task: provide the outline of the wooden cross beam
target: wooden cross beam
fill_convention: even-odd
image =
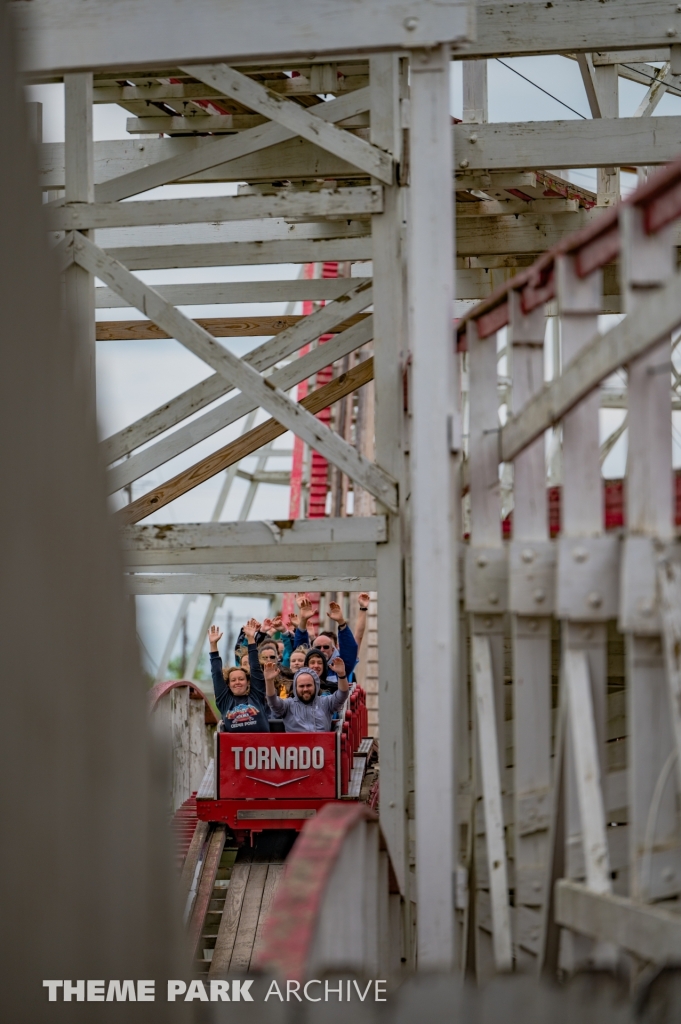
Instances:
[[[373,296],[370,279],[354,280],[354,287],[347,288],[350,282],[346,279],[344,293],[335,300],[279,334],[272,340],[258,347],[244,357],[255,369],[262,372],[324,334],[333,332],[344,319],[371,304]],[[102,449],[108,463],[121,458],[196,412],[232,389],[220,374],[216,373],[102,442]]]
[[[119,523],[129,525],[138,522],[228,467],[246,457],[285,433],[287,428],[274,419],[270,419],[171,479],[164,484],[127,505],[115,514]],[[305,397],[300,404],[312,416],[359,388],[373,379],[373,359],[368,359]]]
[[[212,65],[201,65],[181,69],[239,102],[248,108],[269,118],[275,123],[283,126],[295,134],[349,162],[385,184],[393,184],[394,172],[392,159],[386,152],[332,124],[321,121],[312,112],[315,108],[307,109],[294,102],[268,90],[259,83],[224,64]]]
[[[249,365],[222,346],[206,331],[179,311],[79,232],[73,232],[74,258],[79,265],[128,298],[131,303],[197,356],[215,369],[256,404],[275,416],[286,428],[291,430],[390,509],[397,509],[397,486],[395,481],[379,467],[370,462],[342,438],[327,427]]]

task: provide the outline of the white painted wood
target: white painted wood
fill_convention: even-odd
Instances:
[[[244,182],[269,182],[285,179],[293,181],[328,180],[339,178],[358,178],[362,176],[352,165],[303,140],[290,137],[287,141],[184,176],[181,183],[217,181]],[[141,170],[151,165],[203,149],[214,144],[215,138],[175,137],[169,138],[122,139],[97,142],[94,147],[96,184],[100,185],[117,177]],[[42,188],[51,190],[64,188],[64,143],[43,143],[39,150]],[[368,106],[368,91],[359,89],[354,107]],[[323,105],[323,114],[331,105],[331,101]],[[344,104],[349,97],[342,96]],[[169,170],[165,167],[162,177]]]
[[[675,159],[681,138],[681,120],[677,117],[623,118],[608,124],[608,130],[605,134],[600,119],[505,123],[470,126],[456,124],[453,129],[456,166],[470,173],[477,170],[500,170],[506,168],[553,168],[659,164]]]
[[[220,374],[216,373],[102,442],[102,450],[108,462],[122,457],[228,392],[230,388]],[[248,353],[245,360],[260,371],[267,370],[326,332],[331,330],[346,318],[348,309],[353,307],[356,313],[366,306],[357,307],[358,300],[370,304],[372,296],[370,284],[366,280],[347,290],[347,278],[342,300],[323,307]],[[357,336],[364,337],[368,320],[348,330],[353,332],[341,344]],[[173,301],[172,296],[164,301]]]
[[[232,547],[240,549],[255,545],[274,549],[293,548],[296,552],[301,545],[381,543],[387,541],[387,521],[384,515],[354,518],[327,518],[316,520],[290,520],[282,522],[217,522],[193,524],[180,523],[159,525],[141,524],[123,527],[120,532],[122,550],[174,552],[225,549]]]
[[[556,893],[556,916],[559,923],[589,936],[598,941],[616,944],[634,954],[643,961],[661,964],[676,961],[681,941],[681,919],[678,914],[659,907],[650,907],[621,896],[592,893],[586,886],[565,880],[557,882]]]
[[[405,275],[405,240],[402,233],[405,214],[406,190],[394,185],[384,189],[384,212],[372,220],[374,292],[374,329],[375,395],[374,428],[376,461],[399,482],[400,513],[385,517],[387,543],[379,545],[377,553],[377,588],[382,593],[380,602],[372,598],[368,622],[376,622],[376,630],[366,638],[364,660],[368,661],[370,640],[381,649],[374,668],[381,722],[383,776],[381,782],[384,794],[380,802],[380,822],[401,893],[408,902],[413,895],[408,856],[407,815],[408,768],[413,748],[408,712],[411,677],[411,656],[407,646],[407,600],[405,577],[408,562],[404,553],[407,546],[405,496],[408,487],[404,453],[406,442],[403,378],[408,347]],[[406,62],[395,55],[381,55],[371,58],[371,141],[400,161],[402,157],[401,89],[406,92]],[[409,958],[412,952],[411,934],[406,936]],[[368,436],[371,432],[370,421],[364,429]],[[359,511],[356,496],[355,515]]]
[[[287,140],[297,134],[281,125],[271,122],[236,135],[219,138],[203,146],[182,152],[175,156],[137,171],[133,171],[97,186],[95,196],[98,202],[116,201],[148,190],[158,186],[219,165],[270,147]],[[367,97],[362,95],[362,89],[324,104],[319,104],[315,116],[324,121],[342,120],[366,109]]]
[[[456,203],[456,213],[457,219],[477,218],[482,216],[489,217],[522,215],[525,219],[531,213],[546,214],[577,212],[579,208],[578,200],[569,199],[550,199],[524,200],[485,200],[478,202]]]
[[[393,164],[388,154],[357,137],[331,124],[324,123],[310,111],[289,99],[268,91],[259,83],[224,64],[210,65],[195,65],[181,69],[212,86],[250,109],[267,117],[305,139],[336,155],[388,185],[393,183]]]
[[[586,345],[569,365],[565,365],[559,378],[546,385],[536,397],[530,400],[519,414],[510,418],[501,431],[501,456],[504,461],[510,461],[539,435],[558,422],[603,380],[619,368],[653,348],[660,337],[669,333],[681,323],[681,290],[676,276],[651,297],[641,299],[635,310],[613,328]]]
[[[93,201],[94,194],[92,114],[92,75],[86,72],[66,76],[64,84],[65,126],[65,200],[84,205]],[[82,362],[80,371],[86,374],[90,396],[90,413],[94,418],[96,401],[95,364],[94,279],[88,271],[72,263],[65,271],[65,292],[67,313],[76,332]]]
[[[226,426],[238,420],[258,405],[244,394],[239,394],[159,441],[111,469],[108,475],[109,493],[113,493],[128,483],[145,475],[153,469]],[[319,346],[300,358],[292,361],[266,378],[271,385],[286,391],[299,382],[308,378],[334,361],[354,351],[371,340],[373,329],[370,317],[339,335],[323,346]]]
[[[445,47],[411,54],[410,202],[408,244],[408,281],[410,312],[412,437],[411,442],[411,504],[414,637],[429,636],[429,671],[426,679],[414,650],[414,750],[415,772],[417,924],[419,968],[450,970],[456,960],[453,883],[457,859],[454,810],[455,780],[454,720],[458,662],[456,629],[457,611],[458,462],[451,449],[460,447],[457,402],[458,390],[451,334],[453,263],[452,210],[452,157],[449,133],[449,50]],[[434,622],[442,624],[432,635]]]
[[[660,0],[618,0],[617,17],[613,17],[610,8],[600,4],[585,5],[578,0],[563,0],[549,9],[531,0],[516,2],[491,2],[476,4],[476,41],[469,44],[463,55],[467,57],[551,53],[568,53],[610,50],[637,50],[669,46],[669,27],[681,36],[681,19],[673,6]]]
[[[601,97],[599,94],[599,83],[594,66],[592,54],[584,53],[576,54],[576,59],[578,63],[590,110],[593,118],[599,118],[604,116],[601,105]]]
[[[198,283],[170,285],[157,285],[156,290],[166,301],[178,306],[244,303],[295,302],[306,300],[331,302],[346,292],[349,281],[345,278],[329,279],[234,282]],[[128,302],[108,287],[97,287],[95,291],[95,308],[129,308]],[[370,283],[371,278],[351,278],[354,286]]]
[[[670,717],[673,729],[676,757],[676,768],[679,792],[681,792],[681,666],[680,662],[681,648],[681,582],[678,564],[674,563],[668,558],[660,563],[658,575],[661,597],[660,601],[666,669],[670,706]]]
[[[471,652],[476,704],[476,720],[478,739],[478,752],[482,781],[482,788],[492,924],[494,956],[497,971],[508,971],[512,969],[511,931],[503,815],[501,801],[501,777],[498,753],[495,701],[491,651],[489,638],[473,633],[471,641]]]
[[[587,885],[590,890],[600,893],[611,892],[610,866],[605,829],[605,817],[601,783],[599,748],[591,687],[588,658],[586,651],[567,648],[564,657],[564,679],[567,690],[570,721],[570,734],[574,759],[577,795],[579,806]]]
[[[108,250],[110,256],[132,270],[138,270],[228,266],[246,266],[281,263],[301,263],[337,260],[363,261],[371,259],[372,249],[371,240],[368,234],[344,236],[342,230],[330,232],[340,236],[335,238],[285,239],[266,241],[183,244],[143,245],[125,246]]]
[[[132,304],[210,365],[287,427],[325,455],[333,463],[390,507],[396,507],[396,484],[384,472],[361,456],[347,443],[299,405],[291,401],[283,391],[268,384],[260,374],[221,345],[197,324],[183,315],[87,239],[81,237],[74,240],[78,261],[107,284],[126,296]]]
[[[219,0],[179,0],[170,18],[164,0],[150,0],[142,7],[133,0],[118,0],[115,12],[104,0],[89,3],[87,19],[82,18],[81,5],[75,0],[35,0],[27,12],[21,3],[13,4],[25,70],[42,75],[86,68],[174,67],[191,61],[248,60],[324,54],[339,54],[399,49],[467,39],[471,35],[468,6],[456,0],[434,5],[423,0],[377,0],[365,11],[347,0],[303,0],[293,20],[288,8],[273,0],[234,0],[227,9]]]
[[[647,899],[681,891],[681,861],[673,787],[669,786],[656,798],[658,783],[674,747],[674,720],[669,711],[670,678],[666,675],[662,636],[641,635],[632,630],[626,634],[626,660],[629,784],[629,893],[635,898]],[[627,536],[624,543],[624,584],[631,577],[642,536],[667,541],[674,533],[674,505],[671,434],[671,391],[670,384],[671,340],[669,331],[657,331],[654,345],[628,363],[628,440],[626,506]],[[628,322],[634,319],[650,301],[659,301],[675,280],[676,262],[672,231],[669,227],[649,237],[644,230],[643,211],[633,206],[620,214],[622,253],[620,261],[621,287]],[[663,867],[652,855],[663,849],[670,861]],[[651,822],[651,806],[656,820]]]
[[[307,591],[327,591],[356,592],[369,591],[376,588],[376,571],[366,575],[345,575],[343,570],[347,568],[347,563],[342,563],[338,573],[333,572],[334,566],[326,564],[323,571],[302,573],[296,563],[286,563],[281,577],[266,573],[250,572],[245,574],[229,573],[190,574],[172,573],[162,575],[146,574],[128,574],[125,578],[128,593],[138,595],[171,594],[244,594],[259,596]]]
[[[667,91],[668,84],[672,78],[670,64],[667,60],[660,69],[654,68],[654,74],[655,80],[650,84],[646,93],[640,102],[633,116],[651,116],[651,115]]]
[[[184,116],[173,116],[133,117],[126,119],[126,129],[130,134],[137,135],[152,134],[156,135],[163,134],[170,135],[178,133],[202,133],[231,134],[235,132],[249,129],[264,124],[266,119],[258,115],[240,114],[202,114],[197,110],[195,114]],[[126,87],[121,87],[118,91],[122,93]],[[212,91],[206,88],[207,93]]]
[[[488,123],[488,100],[487,61],[462,61],[463,90],[463,123]]]
[[[515,945],[516,970],[529,969],[537,965],[528,953],[538,950],[536,918],[541,909],[544,897],[542,878],[548,863],[548,817],[543,807],[550,788],[551,718],[551,622],[546,613],[552,609],[546,588],[535,583],[532,590],[537,617],[514,614],[511,621],[513,652],[513,715],[515,836],[514,853],[516,922]],[[542,437],[514,460],[514,500],[510,571],[512,578],[514,558],[527,574],[537,564],[548,541],[548,522],[544,444]],[[520,293],[512,292],[509,337],[511,347],[512,403],[516,410],[543,386],[546,319],[544,307],[540,306],[527,315],[523,312]],[[520,926],[521,919],[531,921],[526,934]]]
[[[140,227],[146,225],[170,225],[243,221],[258,218],[309,218],[333,216],[350,217],[382,212],[382,194],[379,186],[354,188],[324,189],[318,192],[281,192],[274,195],[215,197],[183,199],[140,201],[133,203],[94,203],[90,205],[54,206],[49,213],[50,230],[84,230],[96,228]]]

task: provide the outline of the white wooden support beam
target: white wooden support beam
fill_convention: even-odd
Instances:
[[[626,634],[626,647],[629,807],[630,894],[635,898],[650,899],[681,893],[681,850],[677,839],[675,794],[672,785],[656,796],[659,780],[674,749],[674,735],[669,710],[669,690],[659,618],[645,628],[630,590],[646,569],[656,578],[651,546],[654,541],[668,541],[674,534],[674,509],[671,424],[671,333],[658,331],[655,344],[646,353],[628,363],[628,446],[626,496],[627,531],[622,558],[622,588],[620,602],[620,626]],[[628,320],[635,318],[647,302],[659,299],[676,278],[673,224],[649,236],[644,229],[644,211],[635,205],[621,210],[622,251],[620,259],[621,289]],[[651,824],[651,804],[655,803],[655,821]]]
[[[70,205],[66,202],[51,206],[49,213],[50,230],[85,230],[99,228],[141,227],[151,225],[211,224],[274,218],[299,219],[326,217],[354,217],[380,213],[382,208],[382,191],[380,186],[354,188],[324,189],[317,192],[280,192],[273,195],[216,197],[141,201],[133,203],[98,203]]]
[[[396,484],[384,471],[361,456],[352,447],[279,389],[273,386],[254,369],[222,346],[195,322],[186,317],[86,238],[76,232],[74,242],[77,261],[110,286],[128,298],[131,303],[160,327],[223,375],[226,379],[268,412],[284,426],[296,433],[390,508],[396,508]]]
[[[330,303],[250,352],[245,358],[257,371],[265,371],[328,331],[342,323],[350,311],[359,312],[372,302],[371,279],[355,280],[354,286],[348,289],[349,283],[346,278],[342,295]],[[102,450],[108,463],[126,455],[230,391],[229,385],[220,374],[214,374],[102,442]],[[367,320],[343,333],[344,337],[339,350],[346,354],[353,349],[354,339],[366,338]],[[197,424],[192,430],[200,430]],[[335,346],[337,338],[330,343]],[[186,450],[179,447],[176,452]],[[171,293],[169,301],[175,298]],[[198,438],[198,432],[191,436]]]
[[[476,672],[476,643],[488,653],[494,706],[486,711],[487,721],[476,719],[478,733],[475,754],[476,799],[500,803],[503,791],[489,793],[485,788],[495,780],[480,760],[488,756],[487,745],[494,741],[496,748],[496,760],[501,772],[505,769],[504,712],[504,613],[507,606],[506,555],[502,548],[501,529],[501,503],[498,454],[499,418],[497,379],[497,334],[479,339],[476,322],[470,322],[468,328],[469,401],[469,460],[471,531],[470,544],[465,553],[465,607],[470,616],[472,674]],[[488,933],[476,926],[474,938],[477,977],[481,983],[491,970],[506,969],[504,912],[499,907],[500,893],[492,891],[493,867],[499,858],[499,845],[493,833],[485,836],[485,849],[490,888],[488,896],[479,885],[468,897],[476,902],[474,920],[480,920],[482,904],[488,899],[492,902],[492,947],[490,951]],[[489,728],[490,720],[494,729],[484,735],[479,730]],[[503,874],[506,878],[505,846],[501,845],[504,852]],[[483,867],[479,864],[475,874],[482,875]],[[499,788],[503,776],[499,774]]]
[[[588,652],[572,647],[566,651],[564,666],[564,683],[567,689],[570,727],[581,829],[583,851],[586,871],[586,884],[590,890],[600,893],[607,893],[612,891],[608,847],[605,828],[605,813],[601,782],[602,776],[600,762],[599,748],[591,689]]]
[[[551,724],[551,612],[553,608],[552,580],[546,578],[546,563],[549,552],[545,457],[542,437],[517,457],[513,467],[513,537],[509,553],[509,609],[512,614],[514,784],[515,952],[516,970],[535,969],[539,947],[545,874],[548,860]],[[543,305],[526,314],[523,310],[520,292],[511,292],[510,338],[513,409],[518,409],[543,386],[546,317]],[[526,593],[518,593],[521,584]]]
[[[95,196],[98,202],[110,202],[120,200],[149,190],[160,185],[180,179],[270,147],[294,137],[296,133],[277,123],[270,122],[264,125],[242,132],[237,136],[224,137],[158,162],[109,180],[97,186]],[[360,90],[324,104],[319,104],[319,112],[314,116],[330,122],[343,119],[367,108],[368,90]]]
[[[619,79],[616,65],[607,65],[593,68],[599,99],[600,117],[614,119],[619,117]],[[597,206],[602,207],[611,206],[618,202],[620,197],[620,174],[619,167],[606,167],[597,167]]]
[[[369,53],[467,40],[472,34],[472,13],[467,3],[456,0],[434,5],[426,0],[412,0],[407,8],[402,0],[381,0],[367,12],[350,0],[333,0],[320,7],[319,0],[302,0],[293,19],[289,7],[272,0],[234,0],[227,6],[220,0],[178,0],[169,18],[166,0],[147,0],[143,8],[134,0],[118,0],[115,13],[105,0],[94,0],[88,6],[88,19],[82,20],[79,0],[61,0],[56,9],[52,0],[34,0],[27,12],[23,3],[12,4],[25,70],[35,76],[54,75],[64,71],[97,68],[129,69],[174,68],[184,63],[229,60],[249,61],[300,57],[305,64],[314,55]]]
[[[501,788],[501,776],[497,735],[497,720],[490,637],[473,633],[471,646],[472,672],[475,691],[478,750],[482,787],[482,799],[484,812],[494,957],[496,971],[511,971],[513,963],[506,853]]]
[[[237,565],[224,572],[198,572],[153,574],[149,573],[126,573],[125,580],[128,593],[142,596],[178,594],[186,595],[229,594],[261,595],[334,590],[344,592],[356,592],[369,591],[376,588],[375,564],[363,562],[355,565],[361,572],[354,572],[352,563],[328,563],[321,568],[297,563],[284,563],[273,567],[269,572],[256,564],[242,563],[243,572],[238,571]]]
[[[562,534],[558,541],[557,604],[561,614],[560,595],[564,593],[577,566],[588,562],[592,552],[584,545],[585,538],[598,537],[603,531],[602,490],[600,462],[599,396],[595,391],[563,418],[562,453],[563,477]],[[589,688],[589,712],[593,722],[595,756],[604,775],[607,680],[607,629],[604,622],[563,612],[561,686],[566,687],[568,710],[572,707],[572,667],[584,666],[578,682]],[[561,360],[563,366],[570,363],[597,333],[603,274],[600,268],[585,278],[578,277],[573,256],[560,257],[556,264],[558,309],[561,320]],[[573,878],[580,876],[590,833],[599,824],[586,819],[583,793],[585,765],[578,758],[580,737],[574,734],[584,726],[580,719],[568,712],[566,757],[566,875]],[[570,936],[563,949],[566,964],[575,966],[591,955],[590,945],[576,936]]]
[[[349,281],[345,278],[329,279],[199,283],[157,285],[156,289],[161,296],[173,305],[217,305],[250,302],[258,303],[312,301],[332,302],[347,291]],[[129,303],[111,289],[99,286],[95,291],[95,308],[129,308]],[[369,283],[371,279],[352,277],[353,286]]]
[[[488,87],[487,60],[462,62],[463,86],[463,123],[488,123]]]
[[[661,559],[658,572],[661,599],[660,603],[669,699],[670,716],[673,728],[677,783],[677,790],[681,793],[681,600],[681,576],[678,565],[669,558]]]
[[[590,109],[593,118],[600,118],[604,116],[601,105],[601,99],[599,95],[599,84],[594,66],[592,54],[587,53],[581,53],[576,56]]]
[[[633,115],[646,117],[652,114],[663,97],[672,78],[670,63],[667,61],[662,68],[654,68],[655,76],[655,80],[649,86],[648,90]]]
[[[596,941],[618,945],[635,955],[640,961],[663,965],[676,962],[681,944],[681,920],[677,913],[635,902],[624,897],[605,893],[593,893],[588,887],[564,879],[556,884],[556,918],[559,924],[589,936]]]
[[[647,298],[642,298],[634,311],[604,335],[596,334],[564,368],[560,376],[529,401],[519,414],[510,418],[501,430],[500,456],[502,460],[509,461],[547,429],[557,424],[608,376],[631,361],[639,359],[656,346],[660,338],[674,330],[681,322],[681,275],[675,275],[659,291]]]
[[[288,99],[267,90],[259,83],[224,64],[212,65],[199,65],[181,69],[218,89],[224,94],[241,103],[246,107],[269,118],[274,122],[354,165],[385,184],[392,185],[394,176],[393,162],[386,152],[343,130],[321,120],[306,109]]]
[[[66,76],[64,84],[65,124],[65,201],[88,205],[94,198],[93,140],[92,127],[92,73],[84,72]],[[72,263],[65,272],[66,298],[68,313],[76,330],[79,341],[81,366],[89,381],[89,390],[91,397],[91,415],[95,416],[95,335],[94,278],[86,269]]]
[[[258,405],[245,394],[241,393],[184,425],[177,430],[110,469],[108,476],[108,492],[112,493],[147,474],[198,443],[239,419]],[[300,358],[292,361],[266,378],[271,385],[286,391],[332,363],[348,355],[370,341],[373,333],[371,317],[337,336],[324,346],[319,346]]]
[[[678,157],[681,121],[678,117],[610,118],[605,134],[600,119],[505,123],[470,126],[459,124],[453,126],[456,167],[469,173],[517,168],[529,169],[595,167],[643,166],[668,162]]]
[[[456,369],[451,323],[454,279],[452,160],[449,105],[449,47],[415,51],[411,58],[411,89],[410,184],[408,284],[412,361],[411,522],[412,528],[413,636],[432,636],[433,622],[441,623],[430,644],[428,680],[423,674],[414,650],[414,731],[418,964],[421,970],[450,970],[455,962],[454,878],[457,855],[455,836],[455,695],[457,691],[457,562],[455,556],[458,534],[459,470],[460,426],[458,419]],[[439,708],[436,716],[429,713],[432,706]]]
[[[406,191],[395,184],[384,189],[384,212],[372,219],[374,305],[375,417],[374,426],[376,459],[399,483],[400,506],[397,513],[390,515],[387,543],[380,545],[377,554],[377,588],[382,596],[377,603],[377,636],[379,648],[378,681],[385,793],[380,806],[381,826],[404,901],[404,912],[409,913],[414,893],[410,880],[407,812],[409,764],[413,757],[413,738],[410,732],[408,710],[411,704],[411,670],[408,634],[405,551],[407,545],[404,501],[409,489],[405,461],[406,432],[403,377],[408,349],[405,273],[406,257],[404,231]],[[395,54],[372,56],[370,67],[371,93],[371,142],[399,163],[402,159],[402,89],[406,94],[407,62]],[[405,956],[412,963],[413,949],[407,949]]]

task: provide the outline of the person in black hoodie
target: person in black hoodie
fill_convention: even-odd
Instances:
[[[247,640],[250,672],[236,665],[224,670],[217,646],[223,634],[217,626],[211,626],[208,633],[210,648],[210,663],[216,703],[222,715],[223,730],[237,732],[269,732],[268,708],[265,691],[265,681],[255,640],[260,624],[252,618],[242,629]]]

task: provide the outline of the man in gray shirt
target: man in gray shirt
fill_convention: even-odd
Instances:
[[[342,658],[338,657],[331,663],[331,667],[338,677],[338,689],[332,694],[320,695],[320,680],[318,674],[308,667],[298,670],[294,676],[292,696],[288,698],[281,698],[276,694],[275,685],[277,666],[264,666],[267,701],[274,718],[283,719],[286,732],[294,733],[331,731],[333,714],[339,710],[348,698],[349,688],[345,666]]]

